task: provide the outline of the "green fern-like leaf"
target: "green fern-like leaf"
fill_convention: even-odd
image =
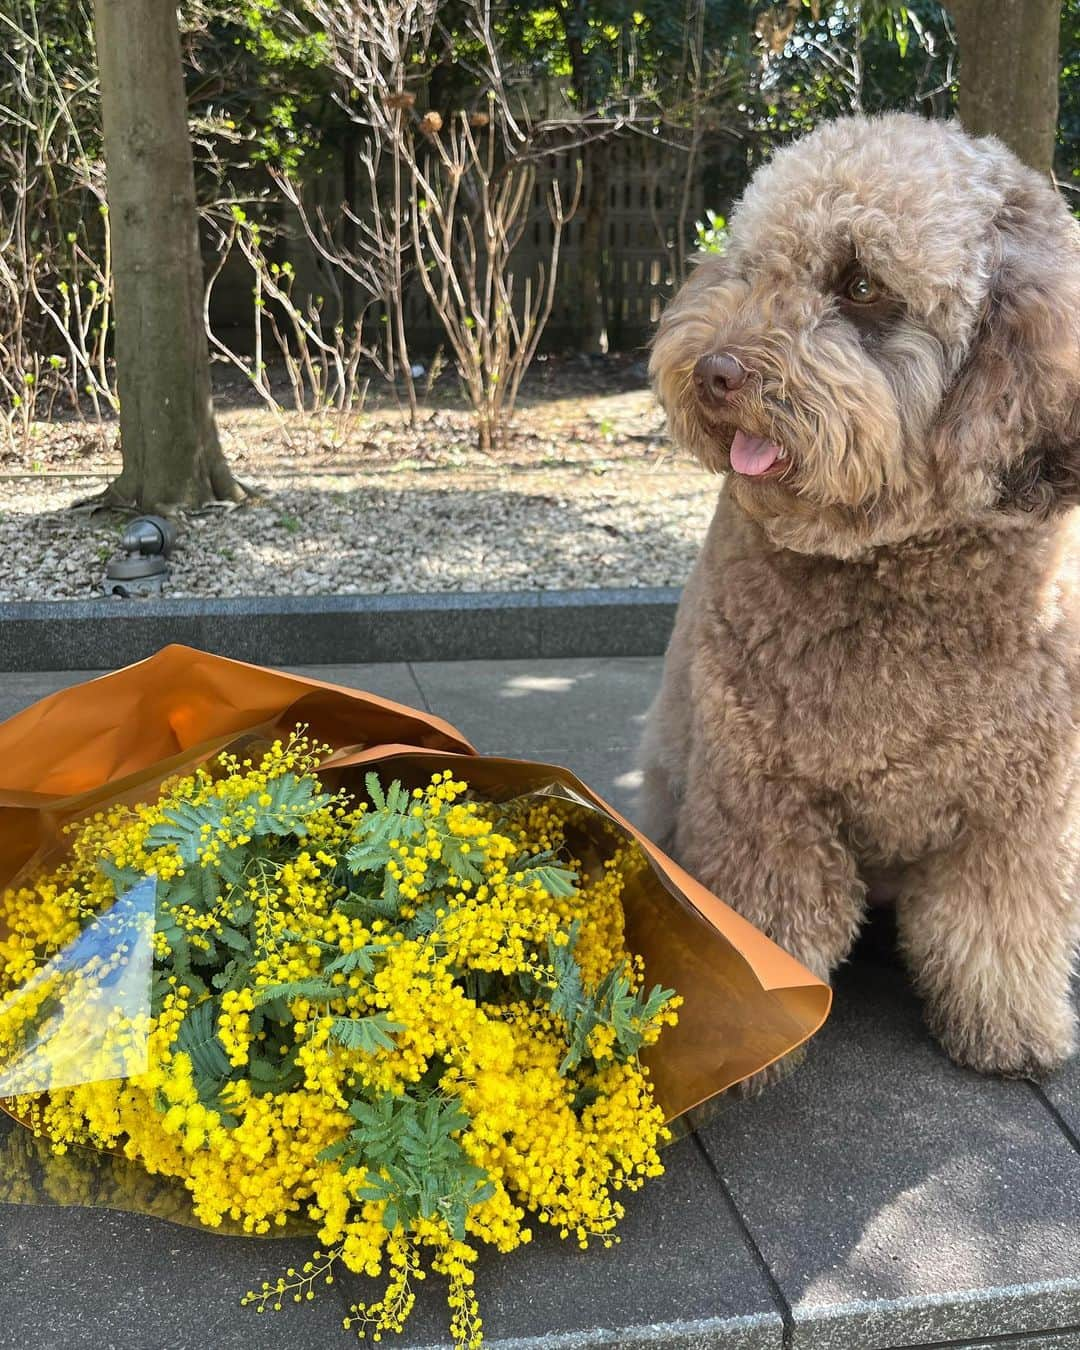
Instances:
[[[422,1102],[410,1097],[384,1097],[374,1103],[355,1101],[349,1109],[358,1124],[347,1137],[324,1152],[324,1157],[337,1159],[343,1168],[366,1166],[368,1170],[359,1198],[381,1200],[385,1205],[383,1223],[392,1232],[400,1223],[408,1230],[418,1219],[442,1217],[459,1240],[465,1236],[465,1222],[470,1208],[489,1198],[495,1191],[485,1171],[470,1162],[457,1136],[471,1123],[458,1102],[433,1095]]]
[[[244,831],[252,837],[304,837],[307,832],[307,818],[329,803],[331,797],[317,792],[318,782],[311,777],[287,773],[268,781],[263,790],[239,799],[210,798],[202,803],[180,802],[165,812],[165,819],[149,831],[146,842],[147,851],[168,847],[175,848],[188,868],[196,863],[208,839],[223,830],[223,817],[253,817],[252,825]]]
[[[216,1023],[217,1005],[214,999],[207,999],[188,1009],[177,1033],[176,1049],[190,1057],[194,1084],[200,1100],[205,1105],[215,1107],[222,1087],[233,1075],[234,1069],[217,1035]]]
[[[378,776],[375,772],[369,772],[365,777],[365,784],[368,795],[375,808],[383,812],[386,808],[386,800]]]
[[[564,1025],[568,1048],[559,1070],[564,1076],[576,1070],[587,1055],[589,1038],[597,1027],[609,1027],[613,1032],[615,1057],[622,1061],[630,1060],[641,1049],[647,1028],[663,1010],[675,991],[656,986],[646,997],[634,991],[626,962],[620,963],[592,991],[586,987],[574,953],[581,925],[576,920],[569,930],[569,942],[561,947],[549,939],[548,958],[554,978],[554,988],[547,988],[533,980],[526,992],[531,996],[544,996],[550,1004],[552,1012]]]
[[[521,873],[526,884],[537,880],[549,895],[562,898],[569,897],[576,893],[578,877],[576,872],[560,863],[553,851],[546,852],[521,859],[510,869],[513,874]]]
[[[180,927],[171,908],[159,903],[156,925],[157,929],[163,936],[169,947],[171,968],[181,984],[191,975],[191,951],[186,932]]]
[[[366,872],[383,873],[387,864],[393,856],[389,841],[411,839],[423,835],[427,827],[425,819],[412,815],[412,800],[408,792],[396,779],[384,793],[376,774],[370,772],[366,779],[367,790],[374,808],[363,815],[355,825],[352,846],[346,855],[346,865],[353,875]]]
[[[437,932],[439,926],[438,905],[434,902],[429,901],[421,905],[405,927],[404,932],[409,939],[426,938],[430,937]]]
[[[346,991],[328,981],[317,978],[291,982],[268,986],[262,986],[255,991],[255,1004],[263,1004],[280,1000],[288,1001],[293,999],[304,998],[316,1003],[325,1003],[344,996]]]
[[[180,802],[165,813],[165,819],[153,827],[146,836],[145,849],[149,852],[171,847],[175,849],[187,867],[194,866],[206,842],[213,833],[221,828],[221,817],[229,811],[229,805],[220,799],[212,798],[202,803]]]
[[[399,917],[399,904],[397,899],[386,899],[380,894],[374,895],[353,891],[338,901],[335,906],[338,911],[350,918],[357,918],[369,922],[377,917],[394,923]]]
[[[552,865],[545,865],[526,869],[526,880],[537,880],[548,895],[561,898],[573,896],[577,890],[577,874],[570,869]]]
[[[303,1070],[296,1062],[294,1053],[272,1058],[266,1055],[251,1057],[247,1069],[247,1074],[251,1081],[253,1090],[257,1094],[273,1093],[278,1094],[293,1090],[304,1078]]]
[[[117,899],[124,895],[143,879],[143,874],[135,869],[118,867],[109,857],[103,856],[97,862],[98,870],[113,883],[114,891]]]
[[[248,970],[235,959],[231,959],[222,969],[211,976],[211,983],[218,992],[241,989],[248,981]]]
[[[396,1046],[391,1034],[404,1030],[404,1025],[393,1021],[384,1012],[362,1017],[335,1017],[330,1026],[330,1038],[347,1049],[374,1055],[380,1050],[393,1050]]]
[[[213,909],[220,899],[221,887],[217,870],[203,866],[199,861],[186,865],[183,875],[172,878],[162,887],[173,910],[188,906],[200,913],[206,913]]]
[[[253,837],[269,836],[286,837],[292,835],[303,837],[307,832],[306,819],[331,803],[331,795],[317,792],[318,781],[310,776],[298,777],[290,772],[268,781],[262,795],[268,795],[271,799],[268,805],[261,805],[259,796],[243,799],[232,812],[255,809],[255,820],[250,832]]]
[[[218,941],[233,951],[245,956],[249,955],[251,951],[251,941],[247,936],[232,926],[223,924],[217,932]]]
[[[476,884],[482,883],[484,879],[483,874],[471,855],[471,850],[468,855],[462,850],[470,847],[468,842],[446,835],[442,842],[442,861],[452,874]]]
[[[327,964],[324,968],[324,974],[331,975],[337,973],[349,974],[359,971],[364,974],[372,974],[375,968],[374,958],[385,949],[377,944],[369,944],[342,953]]]

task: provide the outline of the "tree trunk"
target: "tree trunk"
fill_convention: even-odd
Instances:
[[[581,210],[582,218],[580,252],[583,307],[579,327],[579,341],[583,350],[590,353],[602,352],[606,340],[608,319],[603,272],[604,231],[608,217],[607,205],[610,145],[602,139],[585,142],[581,150],[582,187]],[[571,81],[579,114],[584,117],[594,112],[598,94],[594,70],[586,51],[585,40],[589,30],[589,0],[559,0],[558,6],[571,66]]]
[[[99,64],[116,305],[116,350],[123,468],[104,499],[162,513],[217,500],[241,500],[243,492],[230,473],[221,450],[211,404],[208,346],[202,315],[203,287],[192,153],[188,130],[175,0],[94,0],[96,44]]]
[[[955,19],[960,59],[958,112],[963,126],[974,135],[996,135],[1030,166],[1047,175],[1051,172],[1058,108],[1060,0],[949,0],[949,7]]]
[[[609,216],[608,208],[610,144],[600,140],[583,146],[583,220],[581,238],[581,265],[583,310],[580,337],[584,350],[589,353],[603,352],[608,335],[607,297],[605,293],[604,236]]]

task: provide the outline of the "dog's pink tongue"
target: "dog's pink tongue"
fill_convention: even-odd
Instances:
[[[754,476],[763,474],[773,465],[781,453],[781,447],[761,437],[750,436],[740,429],[735,433],[730,450],[730,458],[733,469],[743,475]]]

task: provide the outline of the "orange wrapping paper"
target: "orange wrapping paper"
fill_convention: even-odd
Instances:
[[[286,735],[299,723],[307,724],[314,738],[335,748],[324,775],[361,793],[363,771],[378,764],[381,777],[416,785],[449,766],[483,798],[499,800],[535,791],[558,795],[606,816],[640,843],[650,864],[634,873],[624,896],[628,947],[644,957],[648,981],[675,988],[685,1000],[677,1023],[647,1055],[659,1102],[670,1120],[775,1061],[812,1036],[829,1014],[830,989],[681,869],[563,767],[479,755],[461,734],[440,719],[369,694],[173,646],[144,662],[52,695],[0,725],[0,887],[6,887],[25,868],[44,867],[63,845],[60,828],[115,800],[150,800],[166,777],[192,769],[244,735]]]

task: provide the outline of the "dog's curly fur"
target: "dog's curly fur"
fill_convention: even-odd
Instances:
[[[643,746],[644,822],[702,880],[824,978],[849,953],[874,882],[886,882],[895,896],[901,944],[937,1035],[956,1061],[986,1071],[1023,1075],[1057,1066],[1075,1047],[1069,984],[1078,927],[1076,758],[1079,669],[1077,568],[1080,540],[1070,507],[1080,499],[1080,231],[1053,188],[992,139],[971,139],[956,125],[898,116],[838,120],[778,154],[758,173],[735,211],[726,255],[699,266],[662,318],[650,367],[674,436],[709,466],[726,472],[735,429],[781,444],[789,454],[781,477],[726,476],[709,536],[686,588]],[[708,352],[733,356],[748,379],[718,405],[697,393],[694,366]],[[855,304],[842,287],[853,266],[870,279],[871,304]]]

